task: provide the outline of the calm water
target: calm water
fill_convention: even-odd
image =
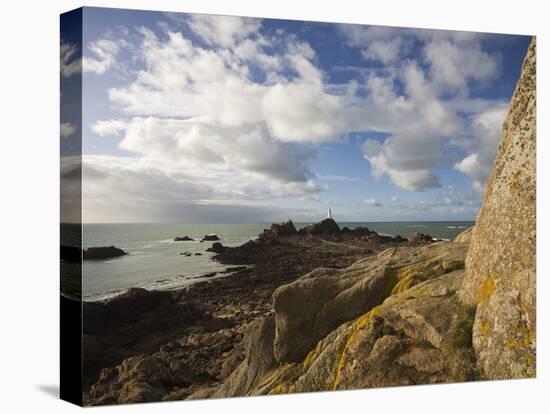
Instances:
[[[149,289],[170,289],[179,288],[200,281],[205,273],[220,271],[226,268],[210,259],[214,254],[205,251],[213,242],[173,242],[175,236],[188,236],[198,240],[207,234],[217,234],[225,246],[236,246],[256,237],[265,228],[269,228],[268,224],[85,224],[83,230],[83,247],[114,245],[128,252],[126,256],[103,261],[85,261],[83,267],[82,293],[85,300],[98,300],[113,296],[131,287],[137,286]],[[339,223],[341,227],[355,228],[363,225],[382,234],[409,236],[415,232],[427,233],[436,238],[451,239],[474,223],[461,221],[462,222],[411,222]],[[183,252],[202,253],[202,255],[187,257],[179,254]],[[302,227],[307,223],[300,223],[296,227]]]

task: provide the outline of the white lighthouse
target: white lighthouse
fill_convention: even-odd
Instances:
[[[327,219],[332,219],[332,215],[331,208],[328,208],[327,217]]]

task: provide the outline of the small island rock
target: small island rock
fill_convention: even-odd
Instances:
[[[83,250],[83,260],[99,260],[118,257],[128,254],[125,251],[114,246],[109,246],[107,247],[91,247],[87,249]]]

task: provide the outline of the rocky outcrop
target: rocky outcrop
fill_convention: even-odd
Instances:
[[[393,289],[397,291],[438,275],[463,267],[463,258],[467,247],[451,243],[443,243],[431,249],[394,248],[386,250],[374,257],[361,260],[346,269],[318,269],[300,278],[291,284],[285,285],[276,290],[273,297],[276,325],[276,335],[274,343],[275,356],[279,362],[294,362],[301,361],[317,342],[342,323],[349,321],[367,312],[384,301],[391,293]]]
[[[101,371],[98,381],[91,387],[90,396],[97,405],[137,403],[158,401],[170,396],[174,389],[186,389],[193,381],[193,370],[178,358],[171,358],[170,354],[159,352],[150,356],[144,355],[128,358],[115,368],[105,369]]]
[[[280,236],[288,236],[295,235],[299,232],[296,229],[292,220],[279,224],[277,223],[272,224],[270,228],[263,231],[264,232],[258,236],[262,240],[269,240],[278,238]]]
[[[220,239],[218,235],[214,234],[209,234],[211,235],[205,235],[201,240],[201,242],[208,241],[219,241]]]
[[[408,241],[409,246],[419,246],[427,244],[434,242],[433,238],[432,236],[421,233],[415,232]]]
[[[309,234],[315,235],[330,234],[339,233],[340,229],[337,223],[331,218],[327,218],[318,223],[309,225],[303,228],[302,231]]]
[[[178,242],[179,241],[194,241],[194,239],[189,237],[190,236],[184,236],[182,237],[178,236],[174,238],[174,241]]]
[[[221,253],[225,251],[226,249],[226,247],[221,244],[223,243],[218,242],[214,242],[211,247],[206,249],[208,252]]]
[[[83,260],[101,260],[123,256],[128,253],[114,246],[109,246],[107,247],[91,247],[83,251]]]
[[[492,172],[487,185],[483,204],[477,217],[466,262],[466,276],[460,294],[465,303],[477,306],[473,335],[473,342],[478,362],[484,377],[489,379],[535,377],[535,328],[536,324],[535,303],[536,241],[536,42],[533,38],[523,65],[521,75],[512,98]]]
[[[273,351],[273,345],[275,330],[275,322],[273,316],[267,318],[258,320],[251,325],[244,340],[244,344],[247,351],[245,358],[242,363],[238,366],[228,378],[211,396],[218,397],[244,395],[248,394],[268,372],[277,366]]]
[[[201,397],[211,396],[218,397],[359,388],[422,383],[451,382],[469,380],[477,376],[471,341],[474,308],[464,305],[458,298],[456,293],[462,283],[464,273],[463,266],[467,245],[462,243],[442,242],[422,247],[406,247],[389,249],[368,260],[360,261],[345,269],[337,272],[325,269],[313,272],[291,284],[279,288],[274,295],[274,324],[265,322],[262,329],[252,329],[245,362],[219,388]],[[370,295],[379,295],[379,300],[368,303]],[[334,315],[340,315],[344,322],[338,321]],[[385,285],[378,294],[377,286]],[[315,338],[308,342],[307,334]],[[322,298],[314,296],[316,290]]]

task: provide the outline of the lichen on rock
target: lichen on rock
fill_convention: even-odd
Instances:
[[[487,185],[484,201],[477,218],[466,260],[466,275],[460,295],[465,303],[477,305],[476,317],[473,332],[475,350],[484,378],[493,379],[533,377],[535,373],[535,324],[536,214],[536,41],[534,37],[528,50],[516,88],[510,104],[492,173]]]

